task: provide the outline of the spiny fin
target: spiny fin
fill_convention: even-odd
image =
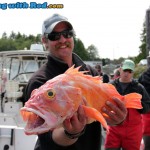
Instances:
[[[94,76],[83,74],[88,72],[90,71],[80,71],[78,70],[82,67],[81,66],[74,68],[74,65],[68,69],[66,69],[68,70],[64,73],[70,75],[76,75],[74,76],[78,75],[90,80],[92,80],[94,82],[100,84],[98,83],[102,83],[102,78],[100,76],[96,76],[92,77]]]
[[[142,95],[137,93],[129,93],[131,94],[124,95],[124,99],[123,100],[125,104],[126,108],[130,108],[141,109],[143,108],[141,104],[141,101]]]
[[[100,122],[105,129],[106,127],[107,132],[108,130],[108,126],[106,121],[99,111],[94,108],[83,105],[82,106],[83,108],[87,117],[89,117]]]

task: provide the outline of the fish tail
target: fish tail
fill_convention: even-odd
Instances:
[[[125,104],[126,108],[130,108],[141,109],[143,108],[141,104],[141,98],[142,98],[141,94],[135,93],[129,93],[131,94],[124,95],[124,99],[123,100]]]
[[[106,121],[102,115],[99,111],[93,108],[85,106],[86,105],[82,105],[82,106],[87,117],[89,117],[95,120],[99,121],[106,130],[107,132],[108,130],[108,126]]]

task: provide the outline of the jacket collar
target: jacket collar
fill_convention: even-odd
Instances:
[[[129,83],[133,85],[135,84],[139,84],[137,83],[139,82],[134,79],[131,79],[133,80]],[[117,80],[116,78],[114,82],[117,84],[119,84],[120,80],[119,82],[119,77]]]
[[[67,69],[65,68],[69,68],[68,65],[69,64],[67,64],[61,60],[56,57],[52,56],[49,54],[48,57],[48,64],[54,64],[60,67],[61,69],[61,67]],[[72,56],[73,60],[72,58],[73,64],[76,66],[74,67],[83,66],[81,68],[86,66],[84,62],[82,60],[77,54],[73,53],[72,52]]]

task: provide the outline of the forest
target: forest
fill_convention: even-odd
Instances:
[[[29,49],[31,44],[37,43],[41,43],[41,36],[40,34],[34,35],[29,35],[21,34],[20,32],[16,33],[15,33],[12,31],[9,36],[5,31],[0,38],[0,51],[9,51],[14,50]],[[95,45],[92,44],[85,48],[84,44],[81,39],[74,37],[74,44],[75,42],[74,52],[80,56],[84,61],[95,61],[99,60],[102,61],[103,66],[110,63],[119,64],[124,58],[122,58],[111,60],[108,58],[101,58],[101,56],[99,56],[98,50]],[[141,45],[139,45],[139,54],[135,57],[129,59],[131,59],[137,64],[141,59],[145,59],[147,57],[146,46],[146,26],[144,21],[143,25],[143,29],[141,35],[140,34]]]

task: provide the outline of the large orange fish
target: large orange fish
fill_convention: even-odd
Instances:
[[[117,92],[116,88],[112,85],[107,83],[102,83],[101,77],[93,77],[89,75],[84,75],[85,71],[79,72],[79,67],[75,69],[73,65],[72,67],[67,70],[64,74],[59,75],[52,79],[48,81],[43,85],[37,89],[33,90],[31,94],[31,98],[26,102],[24,107],[21,110],[21,114],[23,118],[27,123],[25,129],[25,133],[29,135],[32,134],[40,134],[61,126],[63,122],[66,118],[70,118],[77,110],[80,104],[82,105],[90,123],[97,120],[107,129],[107,124],[102,114],[101,110],[107,100],[113,102],[113,96],[123,101],[126,107],[129,108],[142,109],[141,102],[141,95],[137,93],[133,93],[122,96]],[[87,106],[83,105],[83,100],[86,100],[86,105]]]

